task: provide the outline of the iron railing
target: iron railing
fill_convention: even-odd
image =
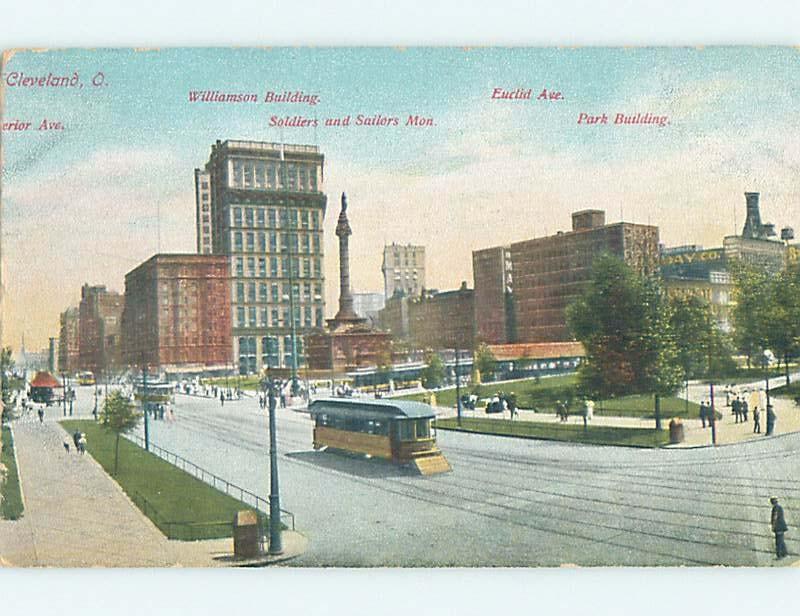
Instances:
[[[255,509],[266,516],[269,515],[269,500],[264,498],[213,473],[197,465],[181,456],[156,445],[151,441],[149,445],[149,450],[163,460],[181,469],[217,489],[222,490],[228,495],[239,500]],[[291,530],[295,531],[295,515],[291,512],[281,508],[281,514],[287,516],[291,522]],[[125,436],[144,448],[144,439],[137,435],[130,434]]]

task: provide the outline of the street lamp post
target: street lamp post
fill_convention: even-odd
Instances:
[[[717,444],[716,431],[716,418],[714,389],[714,385],[713,381],[709,383],[710,389],[710,416],[712,439],[712,444],[715,445]]]
[[[455,368],[456,388],[457,410],[457,422],[458,426],[461,426],[462,420],[462,409],[461,390],[460,386],[459,363],[459,355],[460,355],[458,347],[454,348],[455,354]]]
[[[62,377],[62,387],[63,393],[62,397],[63,415],[65,418],[67,415],[67,399],[66,376],[63,371],[61,375]]]
[[[283,553],[281,530],[279,488],[276,434],[276,401],[275,382],[270,380],[268,398],[269,422],[269,438],[270,444],[269,448],[270,464],[270,486],[269,505],[270,509],[269,530],[269,546],[268,553],[272,555],[278,555]]]
[[[147,367],[143,363],[142,368],[142,404],[144,412],[144,428],[145,450],[149,452],[149,424],[148,413],[147,388]]]

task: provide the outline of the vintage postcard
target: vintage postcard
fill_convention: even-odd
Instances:
[[[800,52],[790,47],[634,48],[486,48],[231,48],[7,50],[2,56],[0,91],[2,242],[2,452],[0,456],[0,564],[6,567],[331,567],[788,566],[800,564],[800,383],[800,248],[793,229],[800,224]]]

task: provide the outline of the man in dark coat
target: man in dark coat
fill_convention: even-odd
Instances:
[[[771,528],[775,535],[775,542],[776,556],[779,560],[787,555],[787,550],[784,539],[784,534],[788,529],[787,525],[785,521],[783,509],[778,503],[777,498],[773,496],[769,499],[772,505],[771,520]]]
[[[770,435],[774,432],[774,428],[776,420],[776,416],[773,409],[773,407],[770,403],[768,406],[767,404],[766,419],[766,435]]]

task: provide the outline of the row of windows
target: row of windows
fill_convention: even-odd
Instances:
[[[246,232],[236,231],[231,234],[234,252],[245,252],[245,245],[248,252],[255,252],[266,253],[268,245],[270,253],[285,252],[311,254],[321,252],[321,234],[317,233],[301,234],[294,233],[258,232]],[[280,247],[278,241],[280,235]]]
[[[264,303],[269,301],[273,303],[290,302],[289,292],[290,285],[285,282],[281,284],[274,282],[270,284],[264,283],[251,283],[237,282],[235,286],[235,295],[233,300],[242,303],[246,301],[250,303],[258,301]],[[304,283],[293,285],[294,301],[300,301],[302,292],[302,301],[311,303],[313,294],[313,300],[322,300],[322,284]]]
[[[283,309],[251,306],[250,307],[238,306],[235,310],[235,317],[234,326],[239,328],[252,327],[290,327],[290,312],[288,308]],[[324,321],[323,307],[319,306],[315,309],[310,306],[296,306],[294,313],[296,327],[323,327]]]
[[[269,162],[261,160],[247,159],[231,159],[229,163],[229,186],[236,188],[265,189],[282,189],[317,192],[318,188],[317,164],[305,164]]]
[[[257,337],[238,337],[240,373],[256,373],[256,359],[258,355]],[[261,349],[262,365],[270,367],[281,367],[281,357],[280,338],[276,336],[266,336],[261,338]],[[283,336],[283,366],[290,366],[292,362],[292,335]],[[298,363],[305,362],[303,338],[296,336]]]
[[[231,210],[231,218],[230,223],[232,227],[262,228],[303,229],[320,230],[320,212],[316,210],[283,207],[279,208],[250,207],[234,206]]]
[[[323,278],[322,263],[321,258],[301,258],[275,257],[246,257],[235,257],[233,265],[234,276],[239,278],[248,277],[258,277],[263,278],[270,277],[319,278]],[[269,275],[267,271],[267,263],[269,263]]]

